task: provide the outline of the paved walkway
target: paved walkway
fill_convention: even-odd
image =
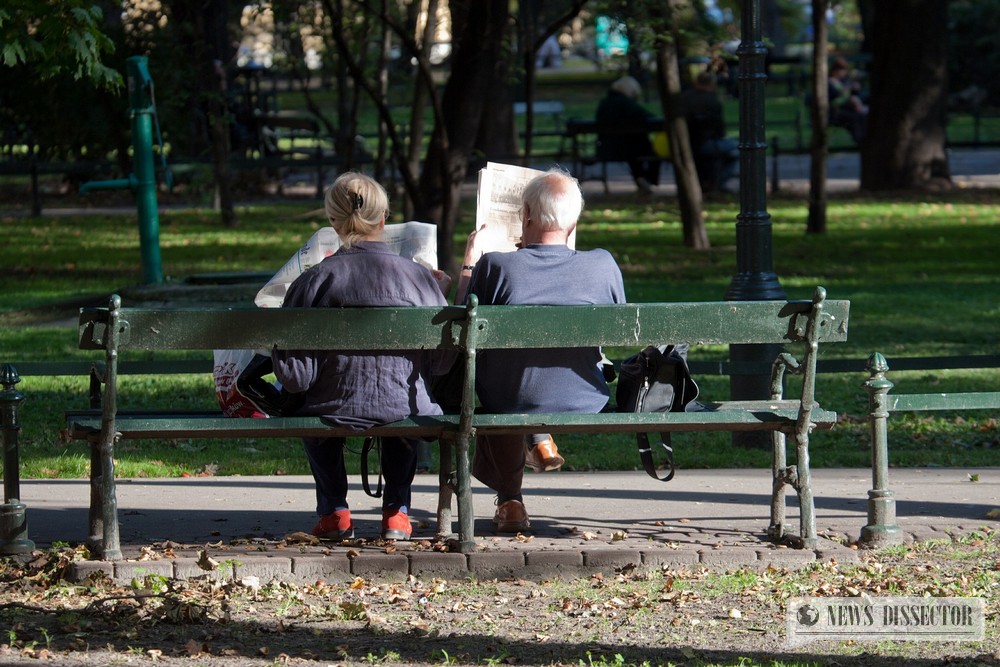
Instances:
[[[1000,188],[1000,149],[992,148],[973,149],[949,149],[949,162],[954,184],[959,188]],[[810,173],[810,157],[804,154],[781,154],[776,167],[773,159],[769,154],[766,161],[766,176],[769,187],[769,193],[774,191],[775,178],[780,192],[799,194],[804,196],[808,194]],[[860,154],[855,152],[832,153],[827,160],[827,186],[829,192],[849,192],[858,190],[860,183]],[[611,163],[609,167],[609,192],[620,193],[635,191],[635,187],[624,163]],[[673,168],[667,163],[663,168],[661,185],[653,189],[656,195],[676,196]],[[603,194],[603,185],[597,180],[586,180],[583,184],[585,195]]]
[[[1000,149],[994,148],[962,149],[948,150],[953,183],[960,188],[1000,188]],[[766,161],[766,177],[771,193],[776,181],[780,192],[808,195],[810,162],[807,154],[781,154],[776,165],[770,154]],[[850,192],[859,189],[860,156],[857,152],[833,153],[828,158],[828,192]],[[285,174],[283,186],[284,194],[314,199],[315,187],[315,171]],[[92,215],[134,215],[136,209],[131,206],[99,207],[56,207],[43,209],[44,215],[50,216],[87,214]],[[610,163],[608,167],[608,191],[613,194],[635,193],[636,188],[625,163]],[[654,187],[654,197],[675,197],[677,192],[672,167],[668,161],[662,168],[661,185]],[[586,199],[601,195],[605,192],[602,182],[594,179],[599,170],[594,166],[584,174],[575,174],[583,179],[582,186]],[[30,206],[14,210],[0,211],[0,216],[30,216]],[[476,179],[470,176],[462,192],[467,196],[475,196]],[[549,168],[550,163],[537,163],[532,166],[541,169]],[[169,206],[161,204],[160,209],[183,208],[185,205]],[[330,172],[326,178],[331,184],[335,174]],[[567,162],[561,165],[569,170],[572,165]]]
[[[661,484],[640,472],[527,474],[524,495],[533,529],[520,537],[496,535],[492,530],[493,496],[480,484],[474,483],[476,548],[473,554],[448,553],[435,546],[436,475],[418,475],[414,485],[414,541],[389,545],[378,540],[380,502],[364,495],[357,478],[352,478],[352,500],[358,539],[346,544],[311,544],[305,534],[315,521],[313,483],[309,476],[233,477],[121,480],[117,489],[124,561],[88,561],[76,565],[76,577],[99,569],[123,580],[145,572],[183,578],[205,574],[196,562],[202,549],[217,562],[236,561],[235,575],[303,581],[415,576],[457,578],[584,576],[629,567],[680,567],[799,566],[818,560],[856,561],[860,555],[851,546],[867,523],[867,492],[871,486],[871,471],[860,469],[818,469],[813,472],[820,546],[807,550],[775,546],[765,537],[769,518],[769,470],[680,470],[673,481]],[[906,540],[951,537],[987,526],[1000,530],[1000,521],[988,517],[1000,505],[1000,468],[981,469],[898,469],[891,472],[899,525]],[[28,536],[41,548],[57,541],[79,543],[86,541],[89,488],[86,480],[26,480],[21,483],[22,502],[27,506]],[[790,495],[787,523],[797,528],[797,503]]]

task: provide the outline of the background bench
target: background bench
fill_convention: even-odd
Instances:
[[[117,439],[395,435],[438,437],[441,441],[441,493],[438,510],[438,535],[450,536],[452,499],[457,494],[459,527],[458,548],[466,552],[474,548],[469,447],[476,433],[691,431],[771,431],[775,460],[772,477],[771,536],[777,540],[793,535],[784,522],[785,488],[797,490],[801,506],[799,537],[805,547],[816,541],[808,459],[809,433],[814,428],[832,428],[837,415],[818,406],[814,399],[816,353],[819,342],[846,341],[849,303],[825,300],[825,291],[818,289],[813,301],[626,304],[611,306],[482,306],[436,308],[181,310],[123,309],[115,296],[107,308],[83,310],[80,322],[80,347],[105,351],[104,393],[100,412],[84,410],[67,414],[67,436],[90,442],[97,465],[92,466],[90,534],[94,549],[110,559],[120,558],[113,455]],[[274,349],[328,349],[373,350],[438,349],[459,353],[466,364],[462,411],[454,415],[411,418],[373,428],[360,434],[327,424],[319,416],[263,419],[225,418],[220,414],[118,413],[117,367],[119,356],[132,350]],[[786,353],[774,360],[770,400],[709,403],[710,411],[697,413],[476,415],[474,381],[476,352],[488,349],[593,346],[642,346],[670,341],[688,341],[694,344],[802,343],[801,359]],[[801,395],[791,400],[782,396],[785,371],[803,375]],[[796,465],[788,466],[785,457],[785,434],[794,435]]]
[[[333,138],[326,133],[319,119],[312,115],[300,112],[276,112],[255,116],[261,155],[265,162],[277,160],[280,164],[292,160],[303,160],[316,169],[316,196],[321,198],[323,194],[324,176],[324,167],[335,164],[336,156],[333,146]]]

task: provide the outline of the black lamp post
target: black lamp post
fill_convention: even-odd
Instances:
[[[765,61],[767,50],[762,41],[760,14],[760,0],[748,0],[743,3],[741,22],[741,43],[737,52],[739,59],[738,87],[739,93],[740,163],[740,210],[736,225],[736,248],[737,270],[726,292],[725,299],[737,301],[784,299],[785,293],[773,269],[771,222],[766,207],[766,151],[768,147],[765,134]],[[769,375],[765,372],[748,374],[730,374],[731,399],[760,399],[769,397]],[[777,355],[774,345],[731,345],[729,358],[737,368],[743,364],[766,364]],[[735,433],[733,439],[739,446],[768,447],[769,435],[760,433]]]

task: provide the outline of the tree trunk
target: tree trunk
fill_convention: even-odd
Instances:
[[[563,13],[557,16],[542,29],[539,28],[540,14],[542,7],[540,0],[531,2],[520,2],[519,7],[520,16],[518,45],[521,51],[522,66],[524,79],[523,88],[525,107],[525,126],[524,149],[522,163],[525,167],[530,164],[533,150],[534,120],[534,98],[536,78],[536,56],[541,47],[549,37],[556,34],[560,29],[578,16],[587,0],[573,0]]]
[[[509,64],[511,55],[506,48],[496,64],[491,85],[490,103],[484,106],[479,132],[474,145],[474,153],[482,158],[514,163],[518,160],[517,129],[513,110],[514,102],[514,92],[509,79]]]
[[[873,55],[871,75],[871,93],[867,135],[862,147],[861,189],[871,191],[902,189],[939,189],[952,187],[946,148],[947,52],[947,3],[936,0],[881,0],[872,4],[872,37]]]
[[[469,160],[482,122],[484,107],[492,102],[496,67],[503,53],[503,45],[509,14],[507,0],[454,0],[450,3],[453,15],[453,40],[457,44],[452,56],[451,74],[442,96],[443,118],[437,119],[420,181],[421,196],[416,218],[437,222],[438,228],[438,251],[439,267],[452,273],[455,267],[453,236],[456,228],[461,185],[466,178]],[[462,20],[454,20],[459,14]]]
[[[407,161],[411,173],[415,174],[419,172],[426,113],[426,106],[431,95],[435,93],[418,71],[414,71],[415,79],[410,122]],[[419,56],[422,62],[429,62],[430,55],[438,20],[438,0],[429,0],[427,6],[427,18],[420,42]],[[408,197],[407,208],[408,215],[413,216],[413,203]]]
[[[225,67],[229,59],[228,47],[229,43],[227,26],[228,10],[228,0],[211,0],[205,3],[194,3],[189,8],[195,22],[194,38],[197,42],[194,46],[202,93],[200,101],[206,109],[215,189],[213,200],[214,209],[219,212],[223,226],[230,228],[238,226],[232,193],[230,163],[231,144],[227,110],[227,77]]]
[[[682,223],[684,246],[697,249],[710,249],[710,244],[705,226],[703,212],[703,196],[697,173],[686,122],[680,107],[681,80],[675,39],[659,41],[657,51],[657,81],[665,119],[678,194]]]
[[[826,184],[827,176],[829,101],[827,78],[828,74],[827,56],[828,30],[826,22],[826,11],[829,5],[829,0],[812,0],[812,25],[814,33],[811,90],[812,104],[810,109],[811,127],[810,158],[810,180],[807,233],[826,233],[827,194]]]

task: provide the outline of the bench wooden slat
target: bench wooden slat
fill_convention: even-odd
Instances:
[[[223,320],[210,311],[189,309],[161,310],[123,308],[120,317],[129,324],[121,339],[120,349],[164,350],[265,349],[347,349],[351,350],[428,349],[457,344],[458,327],[449,326],[466,315],[463,306],[448,307],[309,309],[231,309]],[[794,316],[808,316],[811,301],[753,301],[749,302],[643,304],[608,306],[560,306],[560,318],[552,318],[545,306],[532,307],[480,306],[477,310],[481,322],[477,344],[478,348],[552,348],[557,347],[643,345],[675,341],[694,344],[777,343],[801,340],[803,333]],[[849,301],[825,301],[821,341],[832,342],[847,340]],[[104,349],[104,333],[99,310],[81,312],[80,347],[84,349]],[[288,312],[294,312],[293,322],[288,324]],[[384,318],[387,312],[392,322],[387,327]]]
[[[449,347],[455,342],[452,338],[453,321],[465,318],[465,308],[444,307],[309,309],[231,309],[220,319],[218,311],[189,309],[161,310],[122,308],[121,319],[128,324],[120,340],[119,349],[163,350],[269,349],[338,349],[368,351],[380,351],[388,349],[431,349],[442,345]],[[102,321],[107,315],[103,309],[81,310],[80,345],[81,349],[105,349],[105,333]]]
[[[709,411],[677,413],[523,414],[476,414],[471,425],[479,432],[531,433],[541,431],[557,433],[604,433],[649,430],[688,432],[730,430],[736,431],[775,430],[775,422],[784,422],[786,429],[794,428],[798,415],[798,401],[789,400],[777,402],[732,401],[708,404]],[[124,411],[115,419],[116,430],[124,439],[177,438],[320,437],[374,435],[384,436],[403,435],[437,436],[446,431],[455,431],[459,426],[459,415],[415,416],[369,429],[362,434],[329,424],[319,417],[287,417],[263,419],[226,417],[216,413],[187,413],[153,412],[133,414]],[[98,411],[76,411],[67,413],[67,434],[74,439],[82,439],[100,432],[102,421]],[[817,409],[811,415],[815,427],[828,429],[836,425],[836,412]]]
[[[726,402],[710,404],[712,411],[698,412],[643,413],[561,414],[476,415],[472,423],[480,434],[492,431],[527,433],[545,432],[560,433],[599,433],[651,431],[676,432],[782,430],[794,429],[799,412],[797,401],[783,401],[779,404]],[[833,427],[837,420],[836,412],[816,409],[812,414],[812,423],[818,428],[828,429]]]
[[[330,425],[318,416],[307,416],[272,418],[230,418],[217,413],[212,415],[193,416],[161,415],[152,414],[118,417],[115,421],[115,429],[124,439],[229,438],[266,438],[325,437],[361,435],[346,428]],[[369,429],[365,434],[383,436],[436,436],[457,426],[457,416],[416,416]],[[71,438],[80,439],[100,432],[102,424],[101,416],[68,415],[67,432]]]
[[[687,342],[691,344],[758,344],[803,341],[805,321],[812,307],[811,301],[752,301],[748,302],[707,303],[631,304],[612,306],[560,306],[559,317],[554,319],[546,306],[528,306],[513,308],[506,306],[479,306],[476,311],[478,320],[477,347],[481,349],[498,348],[560,348],[584,346],[641,346],[674,342]],[[824,302],[824,318],[819,338],[825,342],[845,341],[847,337],[849,301],[831,301]]]
[[[985,409],[1000,409],[1000,392],[973,392],[969,393],[910,394],[887,394],[887,409],[892,412],[920,411],[968,410]]]

